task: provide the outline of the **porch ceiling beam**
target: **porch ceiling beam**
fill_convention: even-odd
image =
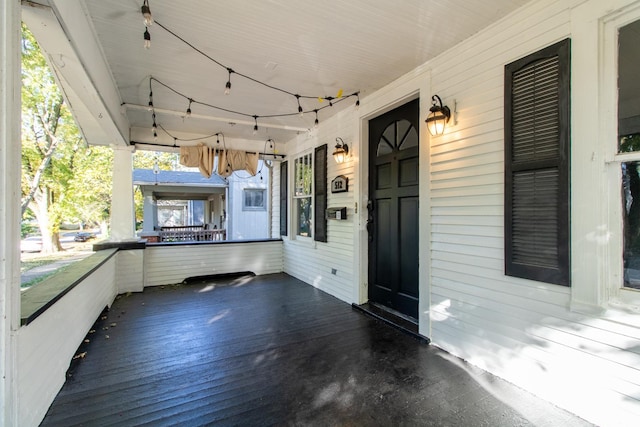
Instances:
[[[192,113],[190,118],[194,118],[224,123],[226,124],[233,123],[233,124],[253,126],[255,124],[253,120],[238,120],[221,117]],[[294,132],[306,132],[310,130],[307,128],[297,127],[275,124],[265,122],[261,119],[258,126],[266,128],[286,130]],[[154,111],[157,113],[171,115],[181,117],[185,117],[185,112],[154,107]],[[133,104],[129,103],[125,103],[121,105],[127,109],[143,111],[148,111],[149,107],[148,105]]]
[[[37,2],[22,0],[22,14],[23,20],[36,37],[76,120],[87,142],[91,144],[127,146],[129,130],[129,123],[126,117],[120,114],[121,99],[110,70],[97,40],[84,2],[73,2],[54,0]]]

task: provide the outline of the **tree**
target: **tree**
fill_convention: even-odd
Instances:
[[[110,204],[110,187],[106,189],[103,182],[99,185],[88,177],[92,174],[110,178],[111,151],[103,147],[88,148],[69,110],[34,37],[23,23],[22,30],[22,199],[21,208],[23,216],[30,210],[37,219],[42,237],[42,252],[52,252],[62,250],[59,238],[59,229],[63,218],[76,217],[80,220],[102,219]]]

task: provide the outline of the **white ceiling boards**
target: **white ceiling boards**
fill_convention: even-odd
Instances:
[[[120,131],[126,141],[133,133],[139,142],[153,142],[151,111],[147,111],[150,76],[158,80],[152,83],[153,103],[160,128],[157,142],[171,144],[175,135],[208,135],[222,131],[228,138],[287,141],[298,133],[313,128],[317,109],[319,123],[343,108],[353,108],[357,98],[337,99],[340,90],[345,96],[358,93],[361,99],[523,5],[527,0],[493,0],[485,2],[472,2],[465,0],[406,0],[398,2],[362,0],[345,1],[329,0],[320,2],[308,0],[234,1],[230,0],[177,2],[165,0],[149,0],[149,6],[155,22],[148,27],[151,45],[149,49],[143,48],[145,27],[141,10],[142,0],[80,1],[38,0],[52,10],[79,62],[101,95],[109,86],[117,93],[121,106],[113,112],[115,100],[102,99],[116,123],[123,114],[129,129]],[[42,40],[50,29],[33,32],[54,59],[59,46]],[[297,94],[311,98],[299,98],[304,115],[299,116]],[[193,99],[190,118],[185,118],[189,99]],[[38,26],[37,19],[25,18],[29,27]],[[336,98],[328,108],[328,99],[321,102],[316,98]],[[232,83],[229,94],[225,95],[226,82]],[[82,97],[83,90],[75,87],[73,92]],[[65,81],[71,88],[75,81]]]

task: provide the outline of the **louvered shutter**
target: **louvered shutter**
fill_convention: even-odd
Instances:
[[[287,218],[288,210],[287,212],[288,190],[288,163],[285,161],[280,164],[280,236],[287,236]]]
[[[327,207],[327,155],[328,151],[326,143],[323,145],[315,148],[314,159],[314,202],[313,200],[314,212],[313,222],[314,224],[314,241],[327,242],[327,222],[325,214]]]
[[[505,273],[509,275],[563,285],[569,285],[569,103],[569,51],[570,43],[568,39],[505,66]]]

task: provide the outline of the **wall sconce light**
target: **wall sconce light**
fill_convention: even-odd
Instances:
[[[336,146],[333,155],[336,163],[341,164],[345,161],[349,151],[348,146],[340,137],[336,137]]]
[[[440,97],[437,95],[432,95],[432,107],[430,108],[430,112],[426,120],[427,126],[429,131],[432,136],[443,135],[445,127],[451,116],[451,111],[447,106],[443,106]]]

